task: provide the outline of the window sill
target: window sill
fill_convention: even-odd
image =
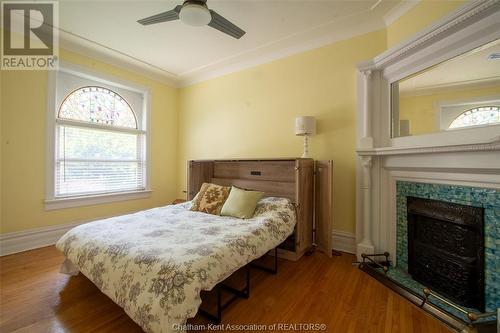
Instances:
[[[74,207],[95,205],[109,203],[113,202],[130,200],[148,198],[151,196],[152,190],[141,190],[139,191],[135,191],[116,193],[105,194],[84,196],[52,199],[48,199],[44,201],[45,205],[45,210],[53,210],[69,208]]]

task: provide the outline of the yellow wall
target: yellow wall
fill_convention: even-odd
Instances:
[[[310,115],[317,117],[319,134],[311,138],[310,154],[316,159],[333,159],[335,170],[334,220],[336,228],[353,232],[355,216],[355,157],[356,135],[356,76],[355,65],[359,62],[373,57],[385,49],[385,31],[378,31],[249,69],[188,87],[180,90],[179,139],[180,144],[178,168],[180,181],[179,196],[185,188],[186,161],[193,158],[278,157],[300,156],[302,152],[302,139],[293,135],[295,116]]]
[[[2,135],[3,129],[2,104],[3,106],[1,93],[2,89],[2,75],[3,71],[0,70],[0,227],[2,224],[2,219],[3,213],[2,209],[3,205],[2,195],[3,191],[3,176],[2,172],[3,166],[2,162],[3,158],[3,140]],[[0,30],[0,33],[2,33],[2,30]],[[1,234],[1,229],[0,232]]]
[[[429,24],[463,2],[454,1],[430,2],[425,0],[388,28],[236,73],[231,74],[178,90],[127,71],[77,54],[62,51],[61,58],[127,80],[150,87],[152,91],[152,182],[153,194],[150,199],[125,201],[116,203],[51,211],[45,211],[43,206],[45,182],[45,127],[47,72],[1,72],[0,163],[1,182],[0,207],[0,233],[5,233],[113,215],[168,203],[175,197],[184,196],[186,160],[193,158],[261,157],[297,156],[301,154],[302,140],[293,136],[293,121],[296,115],[315,115],[318,120],[318,135],[311,139],[311,154],[316,159],[333,159],[335,164],[334,228],[353,232],[355,227],[355,167],[356,87],[355,66],[357,62],[369,59]]]
[[[314,115],[318,121],[318,135],[311,139],[311,156],[316,159],[333,159],[335,172],[334,181],[334,229],[355,232],[355,165],[356,109],[356,86],[355,67],[358,62],[369,59],[382,52],[387,48],[409,37],[463,3],[458,1],[423,1],[386,29],[332,44],[327,46],[197,84],[180,90],[179,99],[179,181],[178,196],[185,196],[186,161],[193,158],[280,157],[301,156],[302,140],[293,135],[294,118],[299,115]]]
[[[451,91],[419,96],[406,96],[400,97],[400,120],[406,119],[410,120],[410,134],[413,135],[423,134],[436,132],[440,130],[440,110],[439,103],[444,102],[463,101],[470,98],[474,98],[500,95],[500,85],[494,87],[467,89],[459,89]]]
[[[2,155],[1,166],[2,190],[1,233],[11,232],[109,216],[166,204],[174,199],[176,191],[177,119],[177,93],[176,89],[102,62],[62,50],[60,55],[63,60],[81,65],[100,72],[150,88],[152,97],[151,112],[151,159],[152,167],[151,182],[153,193],[151,198],[99,205],[49,211],[45,211],[43,203],[45,194],[45,128],[47,85],[47,71],[2,71],[1,80],[1,95]]]
[[[416,33],[424,29],[434,22],[443,17],[468,1],[461,0],[421,0],[418,4],[390,25],[387,29],[387,47],[388,49],[405,40],[409,39]]]

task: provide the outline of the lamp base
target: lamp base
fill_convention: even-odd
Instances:
[[[304,149],[303,153],[302,158],[309,158],[309,154],[308,141],[308,135],[304,135],[304,143],[303,147]]]

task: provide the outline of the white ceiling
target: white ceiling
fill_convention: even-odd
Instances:
[[[500,59],[491,60],[487,57],[494,53],[500,53],[500,40],[495,41],[440,64],[432,68],[400,81],[399,86],[400,92],[407,94],[427,94],[437,90],[475,86],[493,86],[500,85]]]
[[[208,0],[208,6],[240,27],[247,32],[239,41],[209,27],[192,27],[176,21],[147,26],[139,25],[136,20],[174,8],[183,1],[80,1],[64,0],[59,2],[60,46],[108,60],[133,70],[148,73],[177,85],[185,85],[306,50],[381,28],[398,17],[419,1],[386,0],[316,1],[311,0],[295,1],[250,1],[234,0],[228,1]]]

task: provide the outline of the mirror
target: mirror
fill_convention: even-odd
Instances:
[[[500,39],[473,50],[391,84],[392,137],[398,137],[485,126],[500,126]]]

